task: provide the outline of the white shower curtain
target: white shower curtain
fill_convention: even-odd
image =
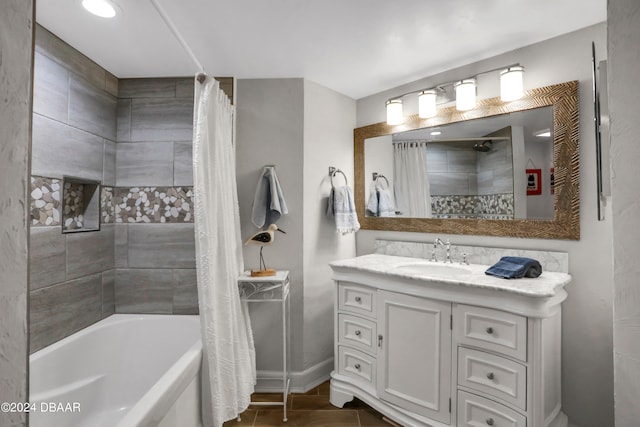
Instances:
[[[427,172],[426,155],[427,141],[399,141],[394,143],[394,192],[396,200],[396,209],[401,212],[401,215],[407,217],[431,217],[431,206],[430,187]]]
[[[240,301],[237,280],[243,269],[242,245],[236,184],[234,134],[234,109],[214,78],[207,76],[203,83],[195,82],[193,166],[194,170],[196,256],[199,305],[203,348],[203,421],[205,427],[219,427],[227,420],[233,419],[248,407],[256,380],[255,365],[255,352],[247,306]]]

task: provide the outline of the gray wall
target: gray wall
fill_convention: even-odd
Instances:
[[[123,79],[119,81],[117,117],[116,174],[115,205],[121,204],[123,196],[132,199],[143,192],[152,200],[155,193],[167,194],[171,191],[187,193],[192,190],[193,78],[169,78],[164,79]],[[165,210],[161,208],[158,216],[148,215],[149,223],[141,217],[117,217],[115,228],[115,311],[122,313],[197,314],[197,288],[195,266],[195,248],[192,197],[186,196],[183,201],[190,206],[187,212],[181,211],[179,216],[165,216]],[[172,206],[169,202],[165,205],[158,195],[151,205]]]
[[[614,326],[615,400],[615,427],[636,427],[640,419],[640,407],[637,400],[640,395],[640,289],[638,282],[640,267],[637,261],[639,235],[637,221],[640,214],[639,193],[635,184],[638,177],[637,166],[640,161],[640,150],[638,146],[638,137],[640,130],[638,100],[637,77],[640,72],[640,55],[638,49],[640,42],[640,4],[635,0],[609,0],[608,5],[608,73],[609,107],[611,122],[611,153],[613,216],[614,264]]]
[[[584,427],[600,427],[613,425],[613,296],[612,226],[610,206],[605,211],[606,221],[597,221],[595,207],[595,160],[591,82],[591,42],[595,41],[597,58],[606,60],[606,24],[603,23],[430,77],[358,100],[357,109],[357,127],[385,121],[384,101],[395,95],[474,75],[478,72],[518,62],[526,67],[525,89],[579,79],[580,162],[581,214],[581,241],[564,241],[455,235],[437,236],[427,233],[360,231],[357,236],[357,254],[373,253],[375,238],[433,242],[434,237],[449,238],[453,244],[559,251],[569,252],[569,271],[574,279],[567,289],[569,295],[563,306],[562,351],[562,390],[563,408],[574,425]],[[481,99],[499,96],[499,81],[497,73],[479,76],[477,96]],[[417,106],[406,105],[406,114],[417,114]]]
[[[37,25],[34,72],[33,135],[31,176],[60,179],[66,175],[84,179],[101,181],[106,185],[114,185],[117,79],[93,62],[41,27]],[[62,234],[60,220],[47,225],[33,219],[30,229],[30,351],[34,352],[87,326],[114,312],[114,225],[103,223],[100,231]],[[36,200],[32,197],[31,206],[34,211]]]
[[[27,326],[28,262],[27,258],[28,250],[27,213],[29,162],[31,103],[32,47],[34,18],[33,1],[10,0],[0,3],[0,55],[2,62],[0,69],[0,91],[3,101],[0,105],[0,191],[2,202],[0,206],[0,233],[3,241],[0,247],[0,323],[2,332],[0,336],[0,402],[26,402],[28,386],[28,333]],[[0,412],[0,425],[9,427],[26,426],[26,413]]]

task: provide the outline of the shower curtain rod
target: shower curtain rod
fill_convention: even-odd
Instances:
[[[203,66],[193,52],[176,27],[173,23],[168,15],[158,2],[157,0],[150,0],[150,1],[164,22],[173,34],[187,54],[188,54],[200,71],[197,77],[198,80],[201,84],[203,82],[206,75],[205,71]]]

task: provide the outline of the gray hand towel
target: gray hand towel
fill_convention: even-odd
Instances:
[[[252,222],[256,227],[261,228],[265,225],[275,224],[278,219],[283,215],[287,214],[288,210],[285,202],[283,193],[279,182],[274,167],[270,166],[265,166],[259,179],[254,197],[252,208]]]

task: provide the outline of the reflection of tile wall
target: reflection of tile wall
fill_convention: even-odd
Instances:
[[[192,187],[139,187],[127,188],[102,186],[101,191],[101,207],[100,220],[101,224],[118,223],[194,223],[194,193]],[[82,228],[84,218],[82,216],[83,192],[82,184],[71,182],[65,182],[64,203],[60,201],[61,180],[52,178],[32,176],[31,181],[31,218],[32,226],[61,226],[61,216],[64,217],[63,229],[68,230]]]
[[[60,180],[51,178],[31,176],[31,195],[30,199],[31,223],[32,226],[53,226],[60,225]]]
[[[513,219],[514,213],[514,198],[512,193],[505,193],[503,194],[497,194],[470,196],[460,195],[438,196],[431,196],[432,212],[433,217],[438,218],[474,218],[497,219]]]

